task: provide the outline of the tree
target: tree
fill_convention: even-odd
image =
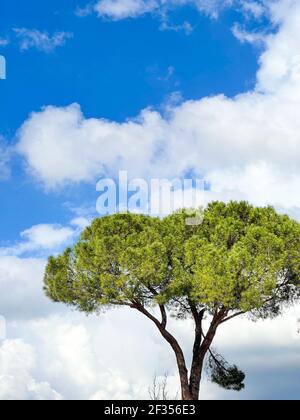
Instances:
[[[245,202],[215,203],[209,205],[204,212],[204,219],[201,225],[185,224],[190,212],[183,210],[161,219],[143,215],[119,214],[97,219],[86,229],[73,249],[67,249],[62,256],[50,257],[45,275],[45,292],[52,300],[70,305],[86,313],[97,313],[104,307],[121,306],[131,308],[148,318],[156,327],[161,335],[171,347],[175,354],[179,373],[183,400],[198,400],[205,359],[209,358],[210,375],[212,380],[227,389],[242,390],[245,376],[236,366],[231,366],[211,348],[218,329],[225,323],[236,317],[247,314],[254,320],[277,316],[281,311],[300,298],[300,225],[285,215],[278,215],[272,207],[256,208]],[[195,325],[195,334],[191,365],[189,371],[183,350],[177,340],[168,330],[168,315],[183,319],[191,318]],[[203,320],[209,321],[209,327],[205,330]]]

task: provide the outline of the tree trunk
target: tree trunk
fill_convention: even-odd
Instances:
[[[177,362],[179,373],[181,385],[182,400],[186,401],[193,400],[190,390],[188,378],[188,372],[185,364],[184,359],[182,360],[181,356],[175,351]]]
[[[202,376],[203,367],[204,363],[205,355],[199,355],[199,356],[196,361],[194,361],[192,366],[190,378],[190,383],[189,387],[191,396],[193,401],[198,401],[200,396],[200,387]]]
[[[192,401],[193,399],[190,392],[189,387],[181,384],[182,394],[182,400],[185,401]]]
[[[166,324],[167,322],[165,309],[161,304],[160,308],[162,313],[162,322],[160,322],[149,312],[140,304],[134,301],[131,307],[136,309],[142,313],[154,323],[157,327],[164,339],[169,343],[175,354],[180,378],[182,395],[182,400],[193,400],[190,392],[188,376],[188,371],[186,365],[184,354],[178,342],[166,328]]]
[[[204,314],[204,311],[198,312],[196,307],[190,302],[191,311],[194,317],[195,323],[195,339],[193,349],[193,357],[190,375],[189,385],[190,393],[192,397],[192,400],[196,401],[199,400],[200,386],[205,355],[205,353],[201,353],[202,336],[203,334],[202,326],[202,322]]]
[[[180,378],[182,395],[182,400],[192,400],[192,397],[190,391],[188,376],[188,371],[186,365],[184,354],[176,339],[167,331],[166,330],[162,330],[161,332],[164,338],[168,341],[172,348],[175,354]]]
[[[192,400],[199,401],[200,393],[200,386],[202,377],[202,373],[205,359],[207,352],[208,352],[216,334],[217,329],[220,322],[224,314],[223,310],[218,313],[216,313],[208,331],[205,337],[204,337],[202,329],[202,321],[204,312],[198,314],[195,309],[191,305],[191,307],[195,320],[196,327],[195,328],[195,339],[193,351],[193,358],[190,377],[189,387]],[[202,335],[204,339],[202,343],[202,341]]]
[[[179,344],[173,335],[166,329],[167,319],[166,311],[164,306],[160,305],[162,320],[161,322],[150,313],[143,305],[138,302],[132,302],[131,307],[138,310],[153,322],[156,326],[165,340],[169,343],[175,354],[179,373],[181,386],[182,400],[187,401],[195,401],[199,400],[200,386],[205,357],[211,345],[216,333],[218,326],[225,312],[223,309],[218,313],[216,313],[207,334],[202,343],[202,337],[203,333],[202,328],[202,321],[204,313],[203,309],[199,314],[194,306],[191,307],[195,320],[196,325],[195,332],[195,339],[193,353],[193,360],[191,370],[190,379],[189,381],[187,367],[184,354]]]

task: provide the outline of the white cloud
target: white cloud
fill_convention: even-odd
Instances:
[[[178,7],[190,6],[198,11],[207,15],[212,18],[217,18],[220,12],[225,9],[230,7],[240,12],[249,19],[259,19],[269,14],[269,7],[273,0],[183,0],[97,0],[96,2],[90,3],[83,7],[77,7],[75,14],[79,17],[84,17],[89,15],[95,13],[100,17],[117,21],[122,19],[135,18],[151,13],[160,17],[164,20],[168,15],[170,11]],[[183,25],[189,34],[192,29],[187,23]],[[170,28],[177,26],[170,24]],[[163,27],[167,25],[163,22]]]
[[[37,382],[32,376],[34,370],[36,366],[36,361],[35,352],[32,346],[26,344],[21,340],[6,340],[0,347],[0,400],[59,400],[63,398],[50,387],[49,383],[45,382]]]
[[[0,315],[4,316],[7,320],[22,320],[42,317],[56,309],[43,294],[43,278],[46,261],[41,259],[31,258],[23,259],[13,256],[0,256],[0,290],[2,291],[0,295]]]
[[[91,220],[81,216],[82,217],[75,217],[70,223],[71,225],[76,227],[77,229],[82,230],[84,229],[90,224]]]
[[[161,124],[165,125],[159,114],[147,110],[142,113],[138,121],[130,121],[120,124],[104,120],[91,119],[85,120],[78,105],[75,104],[63,109],[48,107],[41,113],[32,114],[29,120],[24,124],[19,133],[20,141],[17,149],[26,156],[29,167],[37,177],[41,179],[49,188],[68,182],[93,181],[96,175],[105,171],[105,167],[114,169],[118,166],[118,162],[126,168],[130,166],[136,169],[136,173],[142,174],[149,161],[154,155],[156,149],[155,144],[158,149],[160,144]],[[45,145],[49,146],[47,156],[41,152]],[[49,163],[55,161],[54,167]]]
[[[26,342],[30,341],[35,349],[40,367],[39,376],[48,382],[56,391],[67,399],[84,399],[107,398],[118,399],[147,398],[148,389],[157,368],[159,374],[163,374],[157,358],[151,356],[155,350],[157,356],[161,357],[164,368],[173,368],[173,361],[169,348],[162,342],[150,323],[132,312],[128,311],[115,311],[110,314],[87,318],[83,315],[71,313],[64,316],[51,316],[46,319],[24,323],[17,326],[13,331],[23,337]]]
[[[253,17],[257,19],[261,18],[263,15],[267,13],[267,8],[266,4],[267,2],[263,0],[255,1],[245,0],[241,0],[241,7],[244,13],[249,17]]]
[[[41,225],[36,225],[22,232],[21,235],[22,240],[15,245],[0,248],[0,255],[14,255],[18,256],[23,254],[36,252],[40,253],[58,250],[63,246],[69,244],[80,232],[81,228],[78,224],[75,229],[68,227],[64,227],[60,225],[40,224]]]
[[[29,248],[35,248],[52,249],[63,244],[64,244],[72,238],[75,232],[71,229],[57,225],[49,225],[45,224],[43,225],[37,225],[21,233],[21,237],[27,241]]]
[[[0,247],[0,288],[3,292],[0,296],[0,314],[9,320],[14,320],[39,319],[54,311],[60,311],[62,307],[53,305],[44,295],[43,290],[43,280],[47,257],[51,254],[55,254],[63,250],[67,245],[71,245],[79,234],[89,223],[87,219],[83,217],[78,217],[70,222],[70,227],[65,227],[58,225],[47,224],[34,226],[21,233],[21,240],[12,246]]]
[[[81,314],[52,315],[37,321],[32,320],[9,327],[13,333],[23,338],[16,351],[4,351],[10,357],[0,357],[0,374],[20,379],[13,382],[14,386],[10,392],[10,382],[3,381],[0,395],[17,395],[27,399],[36,397],[24,392],[32,382],[48,384],[45,399],[51,399],[55,394],[67,399],[148,399],[148,388],[152,383],[155,374],[159,377],[169,372],[169,395],[177,395],[179,384],[174,357],[171,350],[150,322],[130,309],[116,311],[96,317],[87,318]],[[236,363],[247,372],[246,390],[241,393],[228,392],[204,381],[201,393],[203,398],[212,399],[223,398],[227,399],[292,398],[298,397],[295,391],[299,386],[299,341],[294,338],[296,325],[295,320],[299,313],[299,308],[287,312],[285,316],[273,321],[253,323],[247,320],[235,320],[220,329],[215,347],[232,363]],[[170,328],[182,344],[189,363],[193,332],[192,322],[172,320]],[[270,379],[270,374],[281,385],[274,389],[274,383]],[[5,347],[10,344],[12,340],[6,340]],[[19,350],[21,342],[23,351]]]
[[[113,19],[118,20],[130,17],[136,17],[144,14],[151,11],[155,10],[158,6],[159,1],[155,0],[100,0],[95,6],[96,13],[100,16],[108,17]]]
[[[264,44],[266,38],[265,34],[258,32],[252,32],[247,30],[242,26],[237,23],[233,25],[232,30],[233,35],[241,42],[243,43],[258,44]]]
[[[180,0],[175,0],[173,3],[171,0],[170,4],[175,3],[175,5],[178,5],[191,4],[195,6],[197,10],[210,16],[213,18],[217,18],[219,14],[219,12],[228,7],[234,6],[235,0],[188,0],[184,1]]]
[[[194,30],[193,26],[187,21],[185,21],[181,24],[178,25],[168,22],[168,20],[164,20],[161,24],[159,28],[162,31],[168,31],[179,32],[183,31],[186,35],[191,35],[191,34]]]
[[[300,101],[300,5],[283,0],[271,9],[273,22],[280,25],[278,33],[265,37],[266,49],[261,56],[256,88],[232,99],[222,95],[168,106],[163,115],[147,108],[138,118],[120,124],[112,121],[84,118],[77,104],[66,108],[48,107],[30,117],[20,130],[18,149],[27,159],[28,168],[45,186],[54,188],[72,182],[93,181],[102,173],[114,174],[120,169],[128,169],[133,176],[176,176],[192,169],[211,182],[212,190],[207,195],[207,199],[245,198],[257,204],[273,203],[295,214],[300,207],[299,194],[300,171],[299,164],[300,122],[298,116]],[[83,315],[74,313],[50,315],[51,310],[43,312],[42,274],[44,262],[36,259],[27,260],[9,256],[0,258],[0,287],[7,292],[0,299],[1,312],[8,318],[9,334],[20,337],[22,341],[5,341],[0,350],[0,398],[53,399],[63,397],[68,399],[127,398],[147,398],[149,386],[155,373],[159,376],[169,370],[172,394],[176,394],[178,385],[174,360],[170,350],[150,323],[133,312],[120,310],[87,319]],[[247,374],[246,390],[240,394],[225,391],[204,382],[202,398],[298,398],[295,390],[299,389],[299,340],[294,339],[299,308],[295,308],[277,320],[253,324],[246,320],[237,320],[223,327],[216,346],[232,362],[245,369]],[[191,349],[192,324],[172,321],[172,330],[176,332],[187,353]],[[25,242],[48,246],[34,229],[25,234]],[[72,222],[75,230],[85,225],[85,220],[79,219]]]
[[[45,261],[37,259],[23,259],[11,257],[0,257],[0,289],[6,292],[0,295],[0,308],[7,321],[8,338],[0,344],[0,399],[43,400],[68,399],[114,399],[146,399],[155,374],[159,377],[169,372],[169,393],[174,396],[178,392],[179,384],[174,357],[170,348],[162,339],[155,327],[144,317],[130,309],[121,309],[95,316],[87,317],[83,314],[73,312],[47,301],[42,291]],[[220,330],[216,346],[232,363],[236,363],[247,372],[247,389],[241,394],[227,392],[205,381],[202,388],[202,398],[213,399],[220,398],[245,399],[269,397],[294,397],[294,390],[299,388],[299,377],[298,373],[300,365],[297,335],[299,308],[294,308],[277,320],[253,323],[246,319],[236,320],[223,326]],[[183,347],[189,363],[193,332],[192,321],[179,321],[171,319],[169,328],[178,338]],[[271,372],[275,379],[281,378],[281,386],[275,389],[270,378]],[[82,225],[84,220],[74,220],[75,225]]]
[[[77,9],[77,15],[82,16],[95,12],[101,17],[108,18],[114,20],[119,20],[129,18],[136,18],[148,13],[157,13],[163,15],[171,8],[187,5],[191,5],[201,12],[205,13],[216,18],[220,10],[233,4],[236,0],[98,0],[95,5],[88,4],[87,7],[81,9]]]
[[[14,31],[19,41],[20,50],[24,51],[35,48],[46,53],[50,53],[54,51],[58,47],[63,46],[67,40],[73,37],[73,34],[69,32],[56,32],[52,35],[45,31],[40,31],[36,29],[19,28],[15,28]]]
[[[53,305],[45,296],[43,290],[43,280],[47,258],[51,254],[56,254],[62,251],[66,246],[71,245],[78,236],[89,224],[90,220],[83,216],[79,216],[70,221],[70,226],[65,226],[49,224],[36,225],[24,231],[20,234],[21,240],[12,246],[0,247],[0,288],[3,292],[0,295],[0,316],[4,316],[7,320],[11,321],[16,320],[39,319],[53,312],[59,312],[64,311],[63,305]]]
[[[121,123],[98,119],[85,119],[78,104],[65,108],[47,107],[40,112],[32,114],[19,131],[18,151],[25,156],[30,171],[50,189],[72,182],[93,181],[102,174],[115,175],[119,169],[128,169],[130,176],[147,177],[172,177],[181,175],[192,169],[198,175],[203,175],[211,184],[211,194],[216,198],[220,197],[254,199],[257,204],[272,204],[283,207],[299,207],[299,199],[300,121],[298,117],[300,102],[300,4],[284,0],[271,9],[273,24],[280,24],[277,34],[265,36],[266,49],[261,55],[256,87],[251,91],[229,98],[222,95],[184,102],[178,105],[168,105],[164,115],[150,109],[143,110],[138,118]]]

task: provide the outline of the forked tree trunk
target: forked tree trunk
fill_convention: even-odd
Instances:
[[[180,378],[181,386],[181,390],[182,400],[187,401],[198,401],[200,397],[200,387],[202,376],[202,368],[198,373],[193,375],[192,380],[190,384],[188,384],[187,385],[185,376],[181,376]]]
[[[193,364],[191,369],[190,378],[188,379],[186,367],[184,370],[178,366],[179,372],[180,377],[181,387],[182,400],[189,401],[187,400],[194,401],[198,401],[200,398],[200,391],[202,376],[205,357],[207,353],[201,353],[197,359],[193,361]]]
[[[208,352],[215,337],[218,326],[223,315],[223,312],[220,312],[220,314],[216,315],[213,320],[207,333],[203,341],[202,340],[202,318],[201,314],[197,317],[195,313],[195,317],[196,324],[195,331],[195,339],[193,351],[193,358],[189,382],[189,399],[191,400],[198,401],[200,397],[200,388],[202,376],[203,369],[205,358]]]
[[[195,401],[199,400],[200,386],[205,357],[211,345],[216,333],[216,331],[224,313],[224,311],[220,311],[220,313],[216,313],[208,331],[202,343],[202,322],[204,311],[197,313],[194,307],[191,308],[194,316],[196,325],[195,332],[195,339],[193,353],[193,360],[191,369],[190,378],[188,376],[188,371],[183,351],[174,336],[166,329],[167,319],[166,311],[163,305],[160,305],[160,309],[162,314],[162,320],[161,322],[156,318],[142,305],[138,302],[132,302],[131,307],[138,310],[153,322],[156,326],[165,340],[170,344],[175,354],[180,378],[181,388],[182,400],[187,401]]]
[[[182,400],[187,400],[185,401],[191,400],[193,399],[190,391],[188,375],[188,371],[186,365],[184,354],[181,348],[176,340],[166,331],[164,331],[163,334],[164,337],[169,343],[173,349],[176,357],[179,374],[181,386]]]
[[[192,401],[193,399],[189,389],[189,386],[185,386],[181,385],[182,393],[182,400],[185,401]]]
[[[181,365],[178,362],[179,376],[180,376],[181,388],[182,400],[192,400],[192,396],[190,392],[189,384],[188,379],[188,372],[185,366]]]

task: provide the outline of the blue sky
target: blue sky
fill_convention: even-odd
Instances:
[[[195,29],[188,37],[184,32],[164,31],[159,30],[161,18],[149,14],[139,19],[128,19],[116,22],[99,19],[94,15],[79,19],[75,14],[75,3],[68,1],[55,1],[39,4],[35,1],[3,1],[1,13],[1,37],[10,39],[10,44],[1,50],[7,61],[7,80],[1,83],[0,107],[3,111],[0,115],[0,131],[10,145],[15,143],[16,132],[31,112],[36,111],[47,105],[66,106],[74,102],[79,103],[85,116],[111,119],[119,122],[137,115],[141,109],[148,107],[160,108],[172,93],[179,92],[184,99],[197,99],[204,96],[222,93],[232,96],[254,86],[257,67],[257,47],[240,43],[234,36],[231,29],[234,22],[245,20],[241,14],[231,9],[223,11],[218,20],[208,18],[190,6],[170,11],[170,22],[178,25],[188,20]],[[24,172],[24,162],[16,157],[13,161],[12,179],[2,186],[1,222],[2,240],[16,240],[20,231],[31,225],[44,222],[65,222],[64,201],[73,202],[75,208],[83,198],[94,199],[95,193],[93,185],[87,186],[85,191],[64,191],[64,194],[45,194]],[[33,48],[22,52],[12,28],[34,28],[51,34],[61,30],[75,34],[63,46],[50,53],[45,53]],[[21,209],[23,217],[18,217]]]
[[[177,379],[168,352],[148,325],[121,311],[105,315],[101,324],[97,318],[87,319],[45,300],[42,290],[42,281],[46,258],[74,241],[82,229],[94,217],[97,197],[96,182],[103,176],[117,177],[118,170],[127,170],[132,177],[175,177],[190,174],[205,178],[210,186],[203,204],[212,200],[245,199],[256,205],[273,204],[278,210],[300,219],[300,137],[299,110],[300,104],[300,2],[296,0],[94,0],[45,0],[41,3],[33,0],[2,0],[0,7],[0,53],[7,61],[7,80],[0,80],[0,212],[1,216],[0,261],[0,312],[6,319],[8,335],[0,344],[0,373],[4,378],[0,388],[0,398],[40,399],[80,398],[144,398],[155,373],[163,376],[167,367],[170,373],[170,387],[176,391]],[[227,393],[206,383],[203,392],[206,398],[297,398],[299,386],[299,340],[295,337],[296,321],[300,311],[297,306],[277,321],[253,325],[247,320],[237,321],[220,336],[219,343],[228,358],[244,367],[248,375],[248,386],[242,394]],[[188,350],[191,326],[174,327]],[[124,344],[122,357],[116,358],[117,345],[112,336],[122,336]],[[141,340],[141,331],[147,331],[147,338]],[[153,345],[160,357],[153,357]],[[127,339],[136,347],[131,351]]]

